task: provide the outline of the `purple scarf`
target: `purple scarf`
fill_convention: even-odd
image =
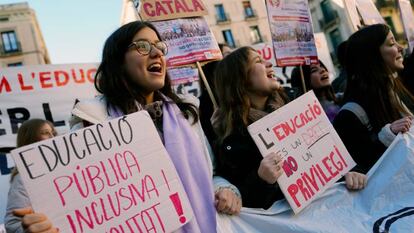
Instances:
[[[216,211],[214,205],[214,200],[212,178],[210,175],[209,167],[206,162],[203,145],[187,120],[176,104],[168,100],[163,102],[163,125],[164,145],[173,163],[182,182],[194,213],[194,218],[189,222],[175,232],[178,233],[212,233],[216,232]],[[118,117],[124,115],[118,110],[109,106],[109,113],[111,117]]]

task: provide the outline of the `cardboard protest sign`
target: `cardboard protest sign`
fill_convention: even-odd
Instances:
[[[93,64],[47,65],[42,65],[4,68],[0,69],[0,147],[15,147],[17,130],[24,121],[33,118],[39,118],[46,119],[52,122],[59,133],[66,133],[69,129],[69,118],[76,98],[90,98],[97,94],[94,85],[94,77],[96,72],[97,64]]]
[[[192,219],[193,214],[186,195],[174,166],[162,144],[156,129],[149,115],[145,110],[136,113],[98,124],[45,141],[40,142],[16,149],[11,152],[35,211],[46,213],[53,223],[62,232],[106,232],[110,233],[121,232],[170,232],[177,229]]]
[[[277,66],[288,66],[316,64],[318,61],[313,32],[312,23],[307,0],[286,1],[274,0],[269,0],[267,3],[267,9],[271,31],[273,45],[275,53]]]
[[[217,60],[221,59],[222,55],[215,38],[211,32],[209,26],[204,18],[199,17],[197,18],[190,18],[153,22],[160,34],[162,39],[168,44],[168,53],[166,57],[168,67],[185,65],[194,63],[198,61]]]
[[[331,186],[352,168],[355,164],[330,122],[323,110],[312,90],[272,113],[248,126],[248,130],[263,156],[265,156],[273,152],[279,154],[283,160],[282,168],[284,172],[278,180],[278,183],[287,200],[295,213],[299,212],[308,205],[319,195]]]
[[[361,23],[360,18],[358,13],[356,4],[356,0],[342,0],[344,1],[345,9],[353,27],[353,30],[356,31],[362,26]]]
[[[207,15],[208,13],[206,8],[201,0],[141,0],[141,4],[136,4],[136,6],[140,5],[140,14],[143,20],[152,21],[157,21],[188,17],[193,17]]]
[[[385,20],[383,18],[376,7],[372,0],[356,0],[357,6],[357,8],[360,14],[365,25],[369,25],[381,23],[386,24]]]
[[[412,9],[412,7],[409,1],[410,0],[398,0],[399,10],[400,8],[400,14],[404,29],[405,33],[408,43],[410,52],[413,52],[414,46],[414,15]]]

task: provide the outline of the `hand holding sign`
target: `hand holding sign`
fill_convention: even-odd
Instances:
[[[269,184],[272,184],[276,183],[277,179],[281,176],[283,172],[282,169],[282,161],[283,163],[281,156],[273,152],[268,155],[264,157],[260,164],[258,171],[258,174],[260,178],[261,178]]]

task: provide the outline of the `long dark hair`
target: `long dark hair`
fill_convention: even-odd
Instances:
[[[155,32],[159,39],[161,39],[160,35],[154,26],[150,22],[135,21],[124,25],[110,35],[105,43],[102,56],[102,60],[97,70],[95,78],[95,89],[104,95],[107,101],[108,105],[114,106],[118,108],[125,114],[136,112],[138,108],[135,103],[135,101],[143,105],[147,104],[145,99],[141,92],[141,87],[132,81],[124,67],[125,59],[125,55],[128,50],[128,46],[132,43],[133,37],[141,30],[145,28],[150,28]],[[198,121],[198,114],[195,106],[189,103],[184,103],[177,95],[172,92],[170,77],[166,74],[164,86],[158,91],[173,100],[184,114],[187,119],[191,115],[194,119],[194,123]],[[154,95],[158,95],[156,91]]]
[[[328,84],[328,86],[316,89],[311,86],[311,66],[309,65],[303,65],[302,67],[304,78],[305,86],[307,90],[307,91],[312,90],[314,90],[316,96],[319,98],[323,95],[327,100],[332,101],[336,104],[340,104],[336,97],[332,86]],[[301,79],[300,71],[300,67],[298,66],[292,70],[291,79],[291,84],[292,88],[296,88],[298,90],[299,94],[300,95],[304,94],[304,92]],[[319,63],[322,68],[329,72],[325,65],[319,59]]]
[[[241,47],[231,53],[218,63],[215,73],[214,82],[219,104],[219,109],[217,119],[218,127],[216,127],[218,138],[218,142],[221,143],[223,139],[231,134],[234,130],[244,128],[249,124],[248,119],[249,113],[251,106],[250,100],[247,94],[248,93],[247,89],[249,85],[248,79],[251,66],[250,61],[250,53],[256,51],[250,47]],[[287,97],[284,93],[283,89],[273,92],[270,97],[275,102],[283,104],[287,102]]]
[[[385,124],[390,123],[401,118],[401,114],[408,114],[404,105],[408,107],[412,113],[414,109],[414,98],[402,84],[399,78],[394,78],[392,73],[385,63],[380,52],[380,46],[385,42],[390,30],[389,26],[382,24],[376,24],[364,28],[351,35],[348,41],[346,56],[346,68],[348,76],[347,87],[345,93],[345,101],[357,101],[365,110],[375,131],[379,131]]]

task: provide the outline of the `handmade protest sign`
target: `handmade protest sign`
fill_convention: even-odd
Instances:
[[[204,18],[199,17],[197,18],[189,18],[152,22],[160,33],[161,37],[168,45],[169,50],[166,56],[167,64],[168,67],[192,64],[198,61],[214,60],[218,60],[222,58],[222,55],[214,36],[211,32],[209,26]]]
[[[141,9],[140,14],[143,20],[155,21],[172,19],[188,17],[193,17],[207,15],[208,13],[206,8],[201,0],[141,0]]]
[[[263,156],[265,156],[273,152],[278,154],[282,157],[283,163],[282,168],[284,172],[277,181],[287,200],[295,213],[299,212],[308,205],[320,194],[331,186],[352,168],[355,164],[338,135],[329,121],[314,93],[310,91],[293,101],[263,118],[248,126],[248,130]]]
[[[267,3],[267,9],[271,31],[272,39],[276,60],[277,66],[288,66],[316,64],[318,61],[313,32],[312,23],[307,0],[286,1],[274,0],[269,0]]]
[[[360,14],[365,25],[380,24],[378,23],[386,24],[385,20],[382,17],[372,0],[356,0],[357,6],[357,8]]]
[[[86,63],[84,64],[41,65],[16,67],[4,68],[0,69],[0,147],[15,147],[17,131],[21,124],[25,121],[32,118],[39,118],[46,119],[52,122],[57,130],[61,134],[69,131],[69,123],[70,113],[76,99],[91,98],[97,93],[94,87],[94,80],[97,68],[97,63]]]
[[[400,17],[401,17],[404,28],[405,33],[408,43],[410,53],[411,52],[413,52],[414,48],[414,12],[413,14],[411,3],[407,0],[398,0],[398,3],[400,11]]]
[[[55,226],[59,228],[61,232],[106,232],[110,233],[121,232],[170,232],[177,229],[192,219],[193,214],[186,195],[173,164],[163,146],[156,129],[149,115],[145,110],[136,113],[98,124],[45,141],[40,142],[16,149],[11,152],[30,198],[34,211],[47,214]]]

